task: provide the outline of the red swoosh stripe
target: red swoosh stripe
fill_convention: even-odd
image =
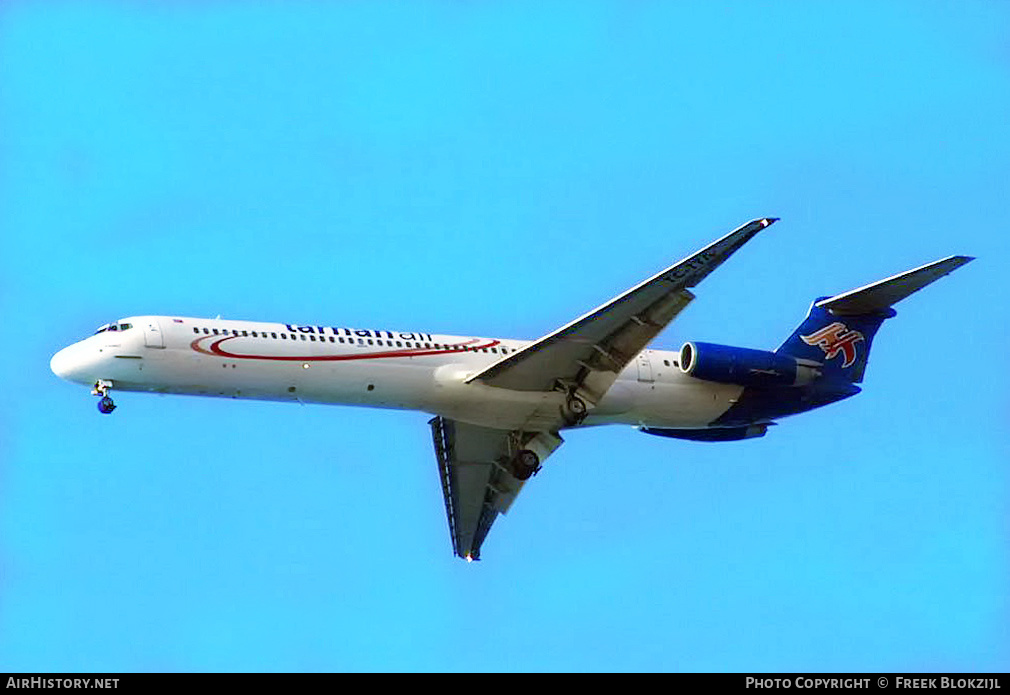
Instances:
[[[191,342],[191,348],[195,351],[204,355],[224,357],[231,359],[249,359],[279,361],[298,361],[302,362],[323,361],[342,361],[436,355],[456,353],[465,350],[453,349],[439,349],[419,348],[358,354],[298,356],[292,355],[249,355],[233,353],[225,350],[221,347],[222,343],[240,336],[230,336],[220,337],[206,348],[200,345],[201,342],[215,336],[203,336]],[[464,343],[454,344],[459,347],[469,346],[466,351],[473,351],[494,347],[501,343],[497,340],[492,340],[485,344],[475,345],[480,340],[474,339]]]

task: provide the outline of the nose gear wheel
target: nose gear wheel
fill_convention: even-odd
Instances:
[[[98,409],[103,414],[110,414],[115,410],[116,406],[113,400],[108,394],[112,387],[112,382],[107,380],[98,380],[95,384],[91,395],[102,396],[98,402]]]

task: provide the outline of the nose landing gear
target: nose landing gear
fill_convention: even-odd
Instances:
[[[102,396],[98,402],[98,409],[103,414],[111,414],[116,407],[114,401],[108,394],[112,387],[112,382],[107,380],[98,380],[95,384],[91,395]]]

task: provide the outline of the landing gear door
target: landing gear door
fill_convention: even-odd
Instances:
[[[160,325],[156,319],[151,318],[144,321],[144,338],[146,346],[152,348],[165,348],[164,340]]]

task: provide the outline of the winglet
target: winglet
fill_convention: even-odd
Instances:
[[[858,315],[873,314],[885,312],[893,305],[974,259],[968,256],[951,256],[862,287],[817,302],[815,306],[829,310],[836,315]]]

